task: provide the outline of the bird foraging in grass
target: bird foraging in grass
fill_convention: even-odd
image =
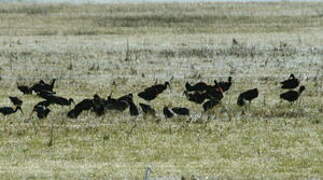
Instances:
[[[280,87],[283,89],[293,89],[297,87],[299,87],[297,86],[301,83],[300,82],[297,78],[295,78],[294,74],[290,74],[289,79],[286,80],[279,83],[283,86]]]
[[[244,92],[239,95],[237,102],[238,105],[241,106],[245,105],[245,101],[249,101],[249,105],[250,104],[252,100],[258,97],[259,93],[258,89],[256,88],[252,89],[251,89]]]
[[[138,94],[139,97],[142,98],[147,101],[150,101],[154,99],[165,90],[166,90],[168,86],[170,89],[170,84],[167,80],[164,84],[157,84],[147,88],[143,91],[139,93]]]
[[[15,113],[19,110],[20,110],[22,114],[23,112],[20,106],[17,106],[15,109],[11,107],[0,107],[0,113],[4,115],[5,116]]]
[[[174,107],[171,109],[175,114],[179,115],[188,116],[190,115],[190,112],[188,108],[182,107]]]
[[[305,89],[306,89],[305,86],[300,86],[300,87],[298,91],[291,90],[284,93],[280,94],[280,98],[287,101],[291,102],[291,103],[297,100]]]

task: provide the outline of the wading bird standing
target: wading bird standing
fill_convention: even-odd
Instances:
[[[145,89],[142,92],[138,93],[138,96],[142,98],[147,101],[150,101],[154,99],[160,94],[168,87],[170,88],[170,84],[167,80],[164,84],[160,84],[154,85]]]
[[[0,113],[1,113],[5,116],[12,114],[17,112],[17,110],[20,110],[22,114],[23,112],[20,106],[18,106],[14,109],[11,107],[0,107]]]
[[[296,78],[295,78],[294,74],[292,74],[288,77],[290,78],[286,80],[279,83],[283,86],[280,87],[283,89],[293,89],[297,87],[298,87],[299,83],[300,83],[298,79]]]
[[[295,101],[300,97],[301,93],[305,90],[305,86],[300,86],[299,90],[297,91],[291,90],[281,94],[280,97],[281,99],[291,102],[291,103]]]
[[[249,101],[249,105],[250,104],[252,100],[258,97],[259,93],[258,89],[256,88],[252,89],[251,89],[244,92],[239,95],[237,102],[238,105],[241,106],[245,105],[245,101]]]

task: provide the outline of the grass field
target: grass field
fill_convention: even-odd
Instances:
[[[152,178],[179,179],[183,176],[190,180],[192,176],[202,179],[208,177],[228,179],[323,179],[323,88],[322,84],[323,76],[323,3],[286,3],[195,3],[181,4],[177,3],[117,4],[104,5],[34,4],[0,3],[0,106],[10,106],[9,96],[20,96],[24,101],[23,107],[24,115],[19,112],[8,117],[0,116],[0,179],[143,179],[146,167],[153,168]],[[34,116],[31,121],[26,122],[34,104],[42,100],[34,95],[23,95],[16,89],[16,83],[29,85],[42,79],[49,81],[54,77],[58,79],[55,89],[59,95],[73,98],[78,102],[97,93],[106,98],[113,90],[113,96],[117,97],[131,92],[135,94],[157,81],[162,82],[175,78],[171,81],[172,89],[166,91],[151,103],[159,112],[156,118],[141,115],[134,119],[127,113],[108,112],[103,118],[98,118],[91,112],[82,114],[77,120],[71,120],[66,117],[69,107],[53,106],[48,118],[40,121]],[[204,114],[201,107],[186,100],[183,94],[185,82],[226,80],[229,75],[233,77],[234,84],[222,101],[222,105]],[[279,95],[282,91],[279,87],[279,82],[287,78],[293,72],[307,88],[299,102],[293,105],[286,102],[280,102]],[[175,106],[185,106],[191,109],[191,116],[187,118],[177,117],[166,121],[161,112],[164,105]],[[259,89],[260,95],[247,110],[236,105],[238,94],[243,91],[255,87]],[[238,41],[238,45],[231,44],[233,37]],[[136,103],[145,102],[135,96]],[[117,86],[111,86],[114,80]]]

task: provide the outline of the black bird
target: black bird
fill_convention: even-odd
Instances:
[[[17,85],[17,88],[24,94],[32,94],[32,89],[27,86],[23,85]]]
[[[23,114],[23,112],[20,106],[18,106],[14,109],[11,107],[0,107],[0,114],[1,112],[4,116],[12,114],[16,112],[18,111],[16,110],[20,110]]]
[[[43,100],[45,101],[41,101],[37,103],[34,107],[35,108],[38,106],[42,106],[47,107],[51,104],[48,100]]]
[[[155,115],[156,112],[155,109],[154,109],[149,105],[143,103],[139,103],[139,105],[144,113],[146,114],[150,114]]]
[[[129,101],[129,96],[127,96],[127,98],[120,97],[121,99],[122,100],[116,99],[111,97],[111,93],[110,96],[109,95],[106,101],[106,106],[105,104],[106,109],[111,110],[117,110],[122,112],[123,111],[127,109],[129,105],[128,99]],[[125,100],[126,99],[128,100]]]
[[[23,101],[17,97],[15,97],[9,96],[10,101],[16,106],[20,106],[21,107],[23,103]]]
[[[197,84],[191,85],[190,83],[186,82],[185,87],[187,92],[196,91],[204,91],[210,86],[206,83],[201,81],[202,82],[195,83]]]
[[[299,90],[297,91],[291,90],[281,94],[280,97],[282,99],[287,101],[292,102],[296,101],[304,90],[305,90],[305,86],[300,86]]]
[[[70,118],[77,118],[83,111],[90,110],[93,108],[93,99],[85,99],[83,100],[77,104],[76,104],[74,108],[68,112],[67,116]]]
[[[105,107],[106,103],[105,99],[101,98],[99,95],[95,94],[93,98],[93,110],[96,114],[98,116],[102,116],[105,112]]]
[[[223,92],[222,88],[217,85],[219,84],[216,84],[213,86],[208,87],[206,93],[209,99],[214,99],[221,100],[224,96],[223,97]]]
[[[193,93],[188,93],[188,91],[184,91],[184,93],[188,100],[194,102],[198,104],[201,104],[210,96],[206,93],[195,92]]]
[[[55,92],[49,91],[42,90],[44,91],[40,91],[36,93],[37,95],[38,96],[45,99],[49,98],[50,96],[54,96],[55,94]]]
[[[182,107],[176,107],[172,108],[172,110],[175,114],[180,115],[185,115],[189,116],[190,112],[188,108]]]
[[[47,117],[51,110],[46,107],[46,106],[41,105],[37,105],[35,106],[34,107],[32,113],[31,111],[30,117],[32,116],[33,112],[36,112],[37,113],[37,117],[40,119],[43,119]]]
[[[130,93],[129,94],[122,96],[116,99],[119,101],[123,101],[122,100],[129,102],[127,103],[133,102],[133,95],[134,94]]]
[[[215,106],[219,104],[221,102],[217,99],[213,99],[209,100],[203,104],[203,109],[204,111],[208,111],[208,110],[213,108]]]
[[[146,100],[146,101],[150,101],[154,99],[160,94],[168,87],[170,88],[170,84],[167,80],[164,84],[160,84],[154,85],[145,89],[142,92],[138,93],[138,96]]]
[[[138,116],[139,115],[139,111],[136,105],[132,102],[130,102],[129,105],[129,112],[131,116]]]
[[[294,74],[291,74],[289,77],[289,79],[281,82],[279,83],[283,86],[280,87],[283,89],[293,89],[299,86],[299,82],[300,83],[298,79],[296,78],[295,78]]]
[[[232,77],[230,76],[229,75],[228,80],[229,81],[225,82],[222,81],[218,83],[218,86],[221,87],[223,92],[224,92],[228,91],[232,84]]]
[[[163,114],[164,114],[166,118],[171,118],[175,115],[169,110],[169,108],[165,106],[163,109]]]
[[[93,100],[91,99],[85,99],[83,100],[77,104],[75,105],[74,109],[76,109],[80,111],[91,110],[92,107],[93,109]]]
[[[51,104],[55,104],[64,106],[68,106],[72,104],[70,103],[74,103],[74,100],[71,98],[67,99],[65,98],[53,95],[50,95],[46,96],[41,97],[45,99]]]
[[[244,92],[239,95],[237,102],[238,105],[241,106],[245,105],[245,100],[249,101],[250,104],[252,100],[258,97],[259,93],[258,89],[256,88],[253,89],[251,89]]]
[[[83,111],[75,109],[74,108],[68,112],[67,117],[70,118],[74,119],[78,117],[81,113]]]
[[[41,92],[42,91],[54,92],[53,90],[55,82],[56,82],[56,79],[53,79],[50,84],[45,83],[43,80],[41,80],[37,83],[32,86],[31,89],[33,91],[37,93]]]

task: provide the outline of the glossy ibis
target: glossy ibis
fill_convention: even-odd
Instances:
[[[294,74],[292,74],[288,77],[290,78],[286,80],[279,83],[283,86],[280,87],[283,89],[293,89],[297,87],[298,87],[299,83],[300,83],[298,79],[296,78],[295,78]]]
[[[206,101],[203,105],[203,109],[204,111],[208,111],[208,110],[213,108],[215,106],[219,104],[221,102],[217,99],[213,99]]]
[[[256,88],[252,89],[251,89],[244,92],[239,95],[237,102],[238,105],[241,106],[245,105],[245,102],[246,100],[249,101],[250,104],[252,100],[258,97],[259,93],[258,89]]]
[[[90,110],[93,108],[93,99],[85,99],[83,100],[77,104],[76,104],[74,108],[68,112],[67,116],[70,118],[77,118],[83,111]],[[98,114],[100,114],[99,111]]]
[[[184,93],[188,100],[198,104],[202,104],[209,96],[207,93],[203,93],[199,92],[189,93],[186,91],[184,91]]]
[[[48,107],[41,105],[37,105],[39,106],[34,106],[33,110],[30,115],[30,117],[32,116],[33,112],[36,112],[37,113],[37,117],[40,119],[43,119],[47,117],[51,110],[47,108]]]
[[[70,106],[72,102],[73,104],[74,102],[73,98],[66,99],[66,98],[61,97],[53,95],[45,95],[47,96],[43,96],[41,97],[45,99],[51,104],[55,104],[65,106]]]
[[[204,91],[210,86],[206,83],[201,81],[202,82],[195,83],[197,84],[191,85],[190,83],[186,82],[185,87],[187,92],[196,91]]]
[[[166,118],[171,118],[175,115],[169,110],[169,108],[165,106],[163,109],[163,113]]]
[[[221,87],[221,88],[223,91],[224,92],[228,91],[230,88],[232,84],[232,77],[230,76],[229,75],[228,80],[229,81],[225,82],[222,81],[218,83],[218,86]]]
[[[220,100],[224,97],[223,95],[223,91],[221,87],[220,88],[217,84],[213,86],[209,86],[211,87],[207,88],[207,92],[206,93],[209,99],[216,99]]]
[[[20,106],[16,106],[16,108],[15,109],[11,107],[0,107],[0,113],[1,113],[5,116],[12,114],[16,112],[18,111],[16,110],[20,110],[23,114],[23,112]]]
[[[99,95],[95,94],[93,98],[93,110],[96,114],[98,116],[102,116],[105,112],[105,107],[106,103],[105,99],[101,98]]]
[[[170,84],[167,80],[164,84],[157,84],[147,88],[143,91],[139,93],[138,92],[138,96],[142,98],[147,101],[150,101],[154,99],[160,94],[168,87],[170,88]]]
[[[24,94],[32,94],[32,89],[27,86],[23,85],[17,85],[17,88]]]
[[[109,110],[114,110],[123,111],[127,109],[129,105],[129,101],[128,103],[130,97],[128,95],[126,98],[122,98],[126,96],[121,97],[120,96],[121,100],[117,99],[111,97],[111,93],[109,97],[108,95],[108,98],[107,98],[105,107]],[[123,100],[126,99],[128,100]]]
[[[20,106],[21,107],[23,103],[23,101],[17,97],[15,97],[9,96],[10,101],[16,106]]]
[[[185,115],[189,116],[190,114],[190,112],[188,108],[182,107],[174,107],[171,109],[175,114],[180,115]]]
[[[305,90],[305,86],[300,86],[299,90],[297,91],[291,90],[281,94],[280,97],[282,99],[287,101],[292,102],[296,101],[304,90]]]
[[[54,92],[53,90],[55,82],[56,82],[56,79],[53,79],[50,84],[45,83],[43,80],[41,80],[37,83],[32,86],[31,89],[32,90],[37,93],[42,92],[40,91],[45,91]]]
[[[156,111],[149,105],[143,103],[139,103],[139,105],[144,113],[146,114],[150,114],[155,115]]]
[[[122,96],[116,99],[119,101],[123,101],[122,100],[129,102],[127,103],[133,102],[133,95],[134,94],[130,93],[129,94]]]

